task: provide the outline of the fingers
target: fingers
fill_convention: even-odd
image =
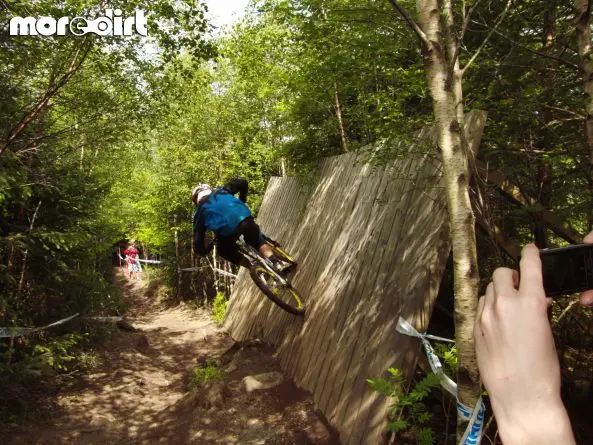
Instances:
[[[593,304],[593,290],[589,290],[584,292],[581,296],[580,301],[581,305],[586,306],[592,306]],[[593,244],[593,231],[591,231],[584,239],[584,243],[589,244]]]
[[[494,305],[495,301],[494,283],[490,282],[487,287],[485,295],[479,300],[483,300],[482,307],[482,312],[485,310],[491,310]]]
[[[476,320],[478,320],[480,319],[484,309],[485,296],[483,296],[479,298],[478,303],[476,314]]]
[[[474,324],[474,330],[473,332],[476,345],[476,351],[480,350],[481,343],[481,339],[484,335],[481,324],[483,309],[484,311],[485,296],[479,297],[478,303],[475,321]]]
[[[592,306],[593,304],[593,290],[586,290],[581,296],[580,301],[581,305],[588,306]]]
[[[515,284],[516,276],[515,278],[516,272],[511,269],[507,268],[497,268],[494,272],[492,277],[493,281],[495,298],[501,297],[510,297],[516,294]]]
[[[542,269],[541,261],[538,248],[533,244],[528,244],[522,249],[520,265],[520,270],[521,278],[519,286],[519,291],[521,295],[546,297],[543,286]]]

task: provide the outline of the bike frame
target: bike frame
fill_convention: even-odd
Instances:
[[[275,269],[271,261],[263,257],[251,246],[246,243],[241,235],[237,242],[239,246],[239,251],[245,256],[252,262],[258,263],[264,267],[267,270],[272,273],[277,280],[284,286],[290,285],[288,281],[279,274]]]

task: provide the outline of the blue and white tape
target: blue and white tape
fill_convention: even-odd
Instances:
[[[479,445],[481,440],[485,414],[485,406],[480,396],[479,400],[473,410],[460,402],[458,397],[457,384],[445,374],[441,363],[438,357],[435,353],[428,339],[431,339],[439,341],[454,342],[453,340],[421,333],[416,330],[413,326],[404,319],[400,317],[396,329],[398,333],[418,338],[422,341],[430,366],[433,372],[439,376],[441,385],[444,389],[456,398],[458,414],[465,420],[469,421],[468,425],[462,438],[459,445]]]
[[[156,264],[160,264],[163,263],[159,260],[152,260],[140,259],[136,259],[140,262],[145,263]]]
[[[0,328],[0,338],[8,338],[24,336],[32,333],[50,328],[67,322],[79,316],[79,312],[73,315],[44,326],[35,328],[23,327],[4,327]]]
[[[43,330],[65,323],[79,316],[81,314],[77,313],[73,315],[41,327],[32,328],[30,327],[0,327],[0,338],[11,338],[24,336]],[[95,316],[93,317],[83,317],[86,319],[102,322],[117,322],[123,320],[123,316]]]

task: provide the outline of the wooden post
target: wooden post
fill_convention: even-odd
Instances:
[[[179,236],[179,229],[177,225],[178,221],[178,215],[174,213],[174,221],[175,229],[174,234],[176,254],[177,278],[177,293],[176,291],[177,296],[181,296],[182,280],[181,253],[180,249]]]

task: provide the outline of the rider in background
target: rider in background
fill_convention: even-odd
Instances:
[[[125,258],[127,265],[130,279],[135,278],[133,279],[138,279],[138,273],[141,271],[139,263],[139,252],[135,245],[135,241],[131,239],[130,245],[124,252]]]
[[[263,238],[259,227],[255,221],[250,210],[245,203],[247,198],[248,190],[248,181],[242,178],[236,178],[226,183],[223,187],[213,188],[206,184],[199,184],[192,190],[192,201],[196,207],[193,214],[194,250],[200,255],[206,255],[213,249],[213,243],[206,244],[205,231],[212,231],[216,236],[216,243],[219,254],[225,259],[236,265],[249,266],[246,259],[239,252],[236,242],[242,234],[245,242],[257,250],[262,256],[271,260],[279,271],[287,270],[290,265],[276,257],[273,251]],[[234,197],[238,193],[240,198]]]

